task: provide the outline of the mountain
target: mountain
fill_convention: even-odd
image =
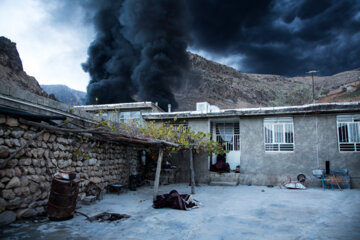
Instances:
[[[9,85],[13,87],[23,89],[41,96],[49,97],[47,93],[42,89],[39,84],[35,78],[28,75],[26,73],[23,69],[22,62],[20,58],[19,54],[16,48],[16,43],[10,42],[12,41],[4,37],[0,37],[0,84]]]
[[[246,73],[240,72],[230,67],[211,61],[192,53],[188,52],[190,63],[189,71],[183,76],[181,88],[172,89],[179,107],[176,111],[194,110],[196,106],[196,102],[208,102],[213,105],[216,105],[223,109],[270,106],[300,105],[312,102],[312,79],[310,75],[304,76],[288,77],[277,75]],[[16,44],[4,37],[0,37],[0,84],[5,84],[20,88],[42,96],[49,97],[55,99],[54,95],[62,102],[72,105],[85,104],[86,93],[71,89],[64,85],[42,85],[41,87],[34,77],[29,76],[24,72],[21,60],[16,48]],[[314,76],[315,96],[316,102],[333,102],[360,101],[360,67],[358,69],[347,71],[330,76]]]
[[[84,92],[76,90],[70,88],[65,85],[41,85],[42,89],[44,89],[48,94],[52,94],[60,101],[69,105],[84,105],[86,100],[86,92]]]
[[[22,62],[16,47],[16,43],[4,37],[0,37],[0,84],[9,85],[13,87],[28,91],[38,95],[51,98],[55,101],[57,99],[62,102],[71,105],[85,104],[86,93],[79,91],[71,89],[64,85],[44,85],[40,86],[36,79],[34,77],[27,75],[23,68]]]
[[[179,104],[178,110],[194,110],[196,102],[201,102],[206,101],[223,109],[272,106],[297,105],[307,104],[312,102],[312,81],[311,76],[286,77],[278,75],[263,74],[243,73],[232,68],[206,59],[198,55],[188,52],[191,67],[188,73],[184,77],[183,85],[178,89],[172,89]],[[327,102],[325,97],[333,92],[340,91],[346,95],[343,98],[332,98],[327,101],[359,101],[360,83],[360,68],[350,71],[344,72],[330,76],[314,76],[315,98],[317,102]],[[354,87],[346,87],[349,85],[354,85]]]

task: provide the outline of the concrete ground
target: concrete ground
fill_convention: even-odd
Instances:
[[[119,195],[115,194],[107,194],[102,201],[90,206],[83,206],[78,210],[91,216],[104,211],[129,214],[131,218],[115,222],[88,222],[83,216],[77,215],[71,220],[60,222],[34,223],[29,221],[19,225],[15,225],[0,230],[0,239],[103,239],[202,239],[206,240],[219,239],[325,239],[360,239],[360,190],[325,190],[320,189],[294,190],[254,186],[221,187],[215,186],[201,186],[196,188],[196,193],[193,197],[202,203],[202,207],[188,211],[168,209],[152,209],[152,187],[143,187],[134,192],[130,191]],[[182,193],[190,193],[190,188],[184,184],[159,186],[162,193],[175,189]]]

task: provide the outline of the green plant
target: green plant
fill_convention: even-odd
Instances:
[[[360,88],[358,88],[354,91],[352,92],[349,92],[343,95],[338,97],[337,99],[341,99],[354,98],[360,96]]]
[[[180,145],[177,147],[169,147],[166,149],[170,152],[174,152],[182,150],[187,150],[192,149],[196,151],[196,152],[205,151],[209,153],[222,154],[227,152],[221,144],[211,139],[211,135],[201,132],[197,132],[193,131],[190,127],[183,124],[176,125],[177,118],[175,117],[173,122],[149,122],[138,127],[139,131],[141,132],[141,136],[155,139],[164,140],[175,143]]]
[[[91,154],[87,153],[84,155],[84,159],[87,159],[85,160],[90,159],[90,155]]]
[[[109,120],[102,120],[97,122],[97,128],[107,130],[122,135],[126,135],[130,137],[147,138],[167,141],[179,146],[170,146],[171,144],[165,149],[171,153],[183,150],[187,150],[191,149],[197,151],[195,152],[205,151],[209,153],[222,154],[227,152],[221,144],[211,139],[211,135],[200,132],[195,132],[189,127],[177,121],[177,116],[172,121],[166,122],[155,122],[153,121],[140,124],[138,120],[131,120],[124,122],[117,123]]]
[[[330,91],[329,89],[326,89],[322,91],[321,94],[322,96],[323,94],[323,96],[328,94]]]

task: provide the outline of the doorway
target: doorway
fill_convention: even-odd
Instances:
[[[226,155],[226,161],[229,165],[231,170],[235,170],[240,164],[240,131],[239,120],[226,120],[222,121],[215,121],[211,123],[212,129],[212,134],[213,140],[215,140],[224,146],[225,150],[230,151]],[[212,164],[216,164],[216,156],[213,156],[212,160]]]

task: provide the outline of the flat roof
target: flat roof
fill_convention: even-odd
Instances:
[[[291,115],[311,113],[330,113],[353,112],[360,112],[360,102],[347,102],[343,103],[328,103],[310,104],[298,106],[265,107],[255,108],[228,109],[221,110],[214,112],[187,111],[182,112],[178,112],[148,113],[143,113],[142,115],[144,119],[149,120],[158,120],[173,119],[175,116],[179,119],[211,118],[222,117],[247,116],[255,116],[278,115]]]
[[[107,104],[87,105],[74,106],[74,108],[75,108],[87,111],[91,111],[110,110],[121,110],[140,109],[153,109],[160,112],[164,112],[165,111],[158,106],[153,103],[153,102],[148,101],[146,102],[139,102],[125,103]]]

